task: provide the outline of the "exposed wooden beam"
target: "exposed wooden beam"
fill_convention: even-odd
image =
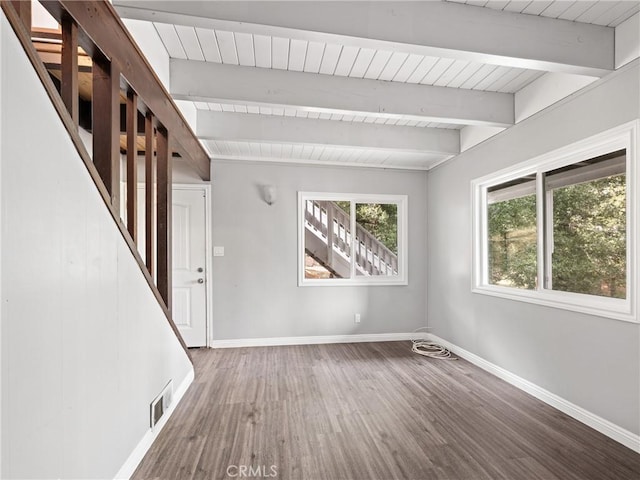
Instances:
[[[120,157],[119,144],[120,122],[120,71],[116,64],[102,57],[95,57],[93,61],[93,91],[92,114],[93,152],[93,161],[111,198],[112,205],[116,211],[119,211],[120,173]]]
[[[79,119],[78,75],[78,28],[76,23],[68,15],[64,15],[62,19],[62,34],[61,71],[61,97],[75,124],[78,125]]]
[[[199,110],[197,120],[197,134],[201,139],[215,140],[318,144],[351,147],[389,149],[452,155],[459,153],[459,130],[408,127],[337,121],[236,113],[225,113]]]
[[[127,96],[126,111],[126,128],[127,142],[126,167],[127,177],[126,181],[127,209],[127,228],[134,242],[137,244],[138,223],[137,219],[137,146],[138,124],[138,98],[136,94],[132,92],[128,92]]]
[[[172,311],[172,238],[172,214],[172,178],[169,134],[162,128],[158,128],[156,137],[157,147],[157,287],[164,300],[168,311]]]
[[[175,149],[182,155],[203,180],[210,179],[210,161],[208,155],[195,136],[175,104],[171,100],[168,93],[158,78],[110,3],[105,1],[95,2],[80,2],[71,0],[53,1],[42,0],[42,4],[57,20],[61,19],[65,11],[83,28],[79,40],[82,47],[90,54],[95,54],[93,44],[100,45],[103,54],[110,59],[116,58],[123,69],[122,73],[141,100],[141,109],[148,107],[173,136]]]
[[[450,2],[252,2],[174,2],[114,0],[121,17],[237,32],[242,32],[410,53],[515,67],[596,76],[602,76],[614,69],[614,28],[463,5]]]
[[[418,120],[467,125],[510,126],[514,121],[514,98],[512,94],[478,91],[335,76],[238,66],[186,60],[171,59],[171,92],[174,98],[182,100],[217,101],[225,103],[239,102],[244,103],[286,105],[324,110],[330,112],[355,113],[394,116]]]

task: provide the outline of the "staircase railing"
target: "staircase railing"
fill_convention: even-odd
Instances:
[[[1,0],[2,9],[23,47],[68,132],[114,220],[164,312],[174,332],[186,350],[186,346],[171,316],[172,283],[171,278],[171,216],[172,156],[179,156],[185,159],[204,180],[209,180],[209,158],[166,90],[133,40],[110,3],[106,1],[40,1],[42,5],[59,24],[58,30],[31,31],[31,1]],[[137,158],[140,152],[145,155],[145,257],[143,261],[137,247]],[[82,141],[79,130],[81,124],[91,131],[93,148],[91,154]],[[121,154],[126,155],[126,195],[121,199]],[[34,43],[47,45],[44,52],[36,50]],[[121,209],[121,202],[127,206]]]
[[[308,200],[305,209],[305,227],[314,231],[327,246],[326,257],[320,260],[329,270],[336,271],[334,256],[339,255],[346,259],[351,258],[351,217],[336,202],[315,200]],[[355,265],[358,273],[369,276],[376,275],[398,275],[398,256],[360,224],[356,223],[355,248]]]

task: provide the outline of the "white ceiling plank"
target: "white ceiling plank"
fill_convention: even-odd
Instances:
[[[392,80],[399,82],[406,82],[411,75],[415,72],[418,66],[424,60],[423,56],[415,54],[410,54],[402,66],[397,72]]]
[[[622,21],[630,16],[636,11],[637,11],[638,5],[632,3],[630,6],[628,2],[618,2],[610,9],[603,14],[597,19],[598,23],[613,26],[614,23],[618,23]],[[622,16],[622,20],[618,20],[621,18]]]
[[[387,63],[385,67],[381,73],[378,78],[379,80],[390,81],[394,78],[406,60],[407,60],[408,54],[404,53],[400,53],[396,52],[391,57]]]
[[[359,113],[414,116],[418,121],[428,120],[454,124],[488,124],[498,126],[510,126],[513,122],[513,95],[391,82],[266,69],[173,59],[171,63],[171,92],[175,99],[229,103],[251,103],[261,105],[286,105],[290,107],[323,109],[331,113],[361,112]]]
[[[254,35],[253,38],[254,47],[255,61],[257,67],[266,68],[271,68],[271,37],[263,35]]]
[[[497,68],[500,68],[493,65],[482,65],[475,73],[467,78],[460,86],[460,88],[471,89],[475,88],[481,82]]]
[[[240,33],[234,33],[234,37],[235,41],[239,64],[245,66],[255,66],[256,64],[255,56],[254,51],[254,43],[252,34]]]
[[[467,63],[463,70],[453,79],[445,86],[452,88],[458,88],[471,77],[477,72],[485,65],[474,63]]]
[[[561,1],[554,1],[542,12],[542,16],[554,19],[558,18],[561,15],[575,2],[571,1],[565,1],[559,0]]]
[[[635,3],[632,7],[617,18],[609,23],[608,26],[612,27],[616,27],[640,11],[640,3]]]
[[[552,2],[552,0],[537,0],[529,3],[529,4],[521,13],[533,15],[538,15],[546,9]]]
[[[333,75],[348,76],[352,68],[356,58],[359,51],[359,47],[347,46],[343,47],[336,67]]]
[[[332,145],[430,152],[446,155],[459,154],[459,133],[455,130],[433,129],[421,129],[373,124],[337,122],[329,120],[314,120],[291,117],[281,117],[244,114],[231,114],[199,110],[198,112],[196,132],[199,138],[206,140],[249,141],[260,142],[289,142],[310,145]]]
[[[290,41],[288,38],[276,37],[272,37],[272,68],[277,69],[284,70],[288,70],[289,56],[289,45]]]
[[[485,91],[495,91],[492,87],[500,78],[508,72],[512,70],[510,67],[498,66],[498,67],[477,84],[474,88],[478,90]]]
[[[186,26],[176,25],[175,28],[184,50],[189,60],[198,60],[203,61],[205,58],[196,34],[195,28]]]
[[[205,61],[220,63],[222,62],[216,38],[213,30],[199,28],[195,28],[200,45],[202,49]]]
[[[216,30],[215,32],[222,60],[223,63],[228,64],[239,65],[235,42],[234,33],[227,31]]]
[[[573,21],[578,17],[584,13],[589,9],[597,4],[599,2],[595,1],[581,0],[583,1],[577,1],[574,3],[557,18],[566,20]]]
[[[455,61],[452,59],[440,58],[431,69],[425,76],[420,83],[424,85],[432,85]]]
[[[496,9],[497,10],[501,10],[508,4],[510,0],[489,0],[484,6],[488,8]]]
[[[383,70],[389,60],[394,53],[391,51],[383,51],[379,50],[376,53],[370,65],[365,74],[364,78],[371,79],[377,79]]]
[[[448,86],[450,82],[454,80],[460,72],[464,70],[469,63],[469,62],[458,60],[451,64],[433,84],[437,86]]]
[[[297,159],[303,158],[302,157],[302,155],[303,145],[295,144],[297,145],[293,145],[291,157]]]
[[[372,49],[364,48],[359,51],[350,73],[349,74],[350,77],[359,78],[363,78],[376,52]]]
[[[434,57],[424,57],[424,58],[417,67],[407,80],[407,83],[412,83],[416,84],[420,83],[423,79],[438,61],[438,58]]]
[[[163,43],[170,57],[184,59],[188,58],[173,24],[154,23],[155,28]]]
[[[500,92],[504,91],[504,87],[513,81],[519,76],[523,74],[525,70],[514,68],[512,68],[501,77],[491,86],[492,90]]]
[[[293,147],[291,144],[287,143],[286,143],[282,145],[282,152],[281,154],[282,158],[291,158],[292,151]]]
[[[290,45],[289,59],[289,63],[288,70],[302,72],[304,68],[307,51],[308,41],[292,39]]]
[[[125,0],[113,0],[121,17],[238,32],[286,37],[299,40],[342,44],[348,47],[376,49],[523,68],[596,76],[603,76],[614,69],[614,32],[612,28],[477,7],[449,2],[405,2],[401,9],[393,2],[367,2],[365,16],[361,2],[288,2],[286,8],[278,8],[280,4],[268,1],[258,2],[160,2],[153,0],[139,3]],[[561,15],[571,4],[553,7],[561,2],[554,2],[545,10]]]
[[[530,70],[524,70],[522,74],[517,77],[508,84],[503,87],[500,91],[507,93],[514,93],[520,90],[544,74],[546,72],[541,72]]]
[[[209,106],[207,102],[201,102],[195,101],[197,102],[193,102],[196,109],[209,110],[210,110]]]
[[[531,0],[512,0],[501,10],[508,12],[521,13],[531,2]]]
[[[590,23],[595,23],[599,17],[603,15],[607,11],[611,9],[616,2],[605,2],[601,1],[596,4],[575,19],[575,21],[579,22]]]
[[[489,0],[467,0],[465,3],[468,5],[482,7],[486,5],[488,1]]]
[[[325,48],[321,64],[319,73],[324,74],[333,75],[337,66],[340,55],[342,49],[342,45],[332,44],[327,44]]]
[[[324,51],[326,44],[321,42],[309,42],[307,53],[304,66],[304,71],[311,73],[319,73]]]

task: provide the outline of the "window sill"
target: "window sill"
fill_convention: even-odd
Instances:
[[[312,286],[315,287],[321,286],[332,287],[341,286],[339,287],[366,286],[405,286],[409,284],[407,279],[400,278],[392,280],[385,278],[376,279],[371,277],[367,277],[361,280],[356,278],[354,279],[300,279],[297,286],[304,287]]]
[[[506,299],[536,304],[556,308],[617,320],[633,323],[639,323],[629,300],[617,299],[597,296],[547,290],[535,291],[489,285],[480,285],[472,288],[472,292]]]

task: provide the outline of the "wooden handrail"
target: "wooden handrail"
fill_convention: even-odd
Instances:
[[[60,24],[65,13],[71,16],[80,28],[79,41],[81,47],[91,56],[101,53],[112,62],[116,62],[130,87],[137,93],[140,101],[139,109],[144,115],[149,111],[153,112],[155,119],[171,134],[176,151],[180,153],[203,180],[210,180],[210,161],[207,154],[161,82],[151,67],[110,3],[106,1],[51,1],[47,0],[40,2]]]
[[[147,71],[136,78],[155,78],[158,90],[149,92],[155,88],[152,82],[142,88],[149,96],[142,99],[126,78],[122,79],[120,65],[127,65],[127,72],[132,66],[104,53],[117,50],[92,43],[84,27],[65,8],[70,5],[75,10],[84,8],[91,17],[91,11],[101,12],[103,21],[107,12],[111,15],[110,28],[125,28],[109,4],[90,2],[46,2],[50,12],[57,12],[62,28],[61,84],[57,88],[31,39],[31,27],[23,11],[16,8],[15,4],[31,3],[1,0],[2,9],[34,68],[111,215],[180,343],[191,360],[190,353],[171,316],[171,146],[181,141],[181,154],[190,150],[183,148],[198,142],[157,78],[136,47],[136,54],[141,56],[133,64]],[[122,90],[126,95],[128,111],[127,128],[127,169],[131,175],[135,158],[131,151],[136,142],[131,139],[132,132],[137,139],[137,112],[142,111],[146,119],[144,124],[147,192],[145,202],[146,215],[147,263],[142,259],[135,241],[135,222],[136,198],[128,187],[128,227],[121,218],[119,185],[120,159],[119,143],[120,133],[120,100]],[[86,149],[78,131],[77,100],[77,84],[78,66],[78,44],[92,57],[93,96],[92,101],[94,111],[92,128],[94,149],[92,158]],[[161,111],[164,119],[175,131],[169,131],[151,107],[155,105]],[[157,239],[156,255],[150,259],[154,252],[153,238]],[[208,178],[208,158],[205,154],[207,167],[204,178]],[[158,162],[154,159],[153,150],[157,150]],[[125,57],[134,62],[135,55]],[[164,102],[159,100],[165,94]],[[126,38],[132,42],[127,32]]]

